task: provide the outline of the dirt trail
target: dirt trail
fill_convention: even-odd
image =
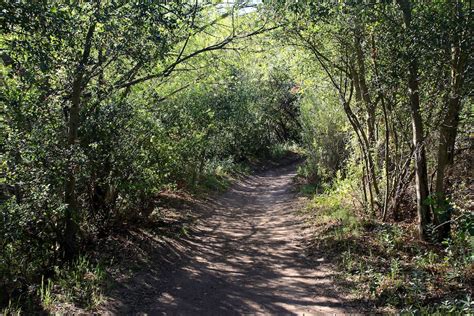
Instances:
[[[189,243],[188,257],[158,279],[151,276],[142,275],[140,280],[148,284],[140,289],[143,293],[142,298],[138,292],[132,309],[130,304],[125,312],[138,314],[193,315],[272,314],[294,314],[345,313],[353,311],[335,289],[331,271],[323,262],[311,262],[305,257],[302,247],[303,232],[302,219],[295,214],[299,206],[292,189],[292,179],[295,175],[296,165],[292,164],[249,177],[236,184],[226,193],[217,198],[210,216],[198,223],[198,231]]]

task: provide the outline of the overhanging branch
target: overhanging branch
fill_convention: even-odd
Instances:
[[[197,56],[207,52],[223,49],[229,44],[234,41],[247,38],[264,33],[265,32],[273,30],[281,26],[280,25],[268,28],[262,27],[250,33],[242,35],[231,36],[227,37],[220,42],[200,49],[193,52],[187,55],[183,56],[180,54],[176,60],[160,72],[135,79],[128,82],[115,85],[114,88],[115,89],[127,88],[137,84],[161,77],[167,77],[174,71],[175,67],[184,62]]]

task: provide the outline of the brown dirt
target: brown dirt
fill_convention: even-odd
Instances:
[[[147,261],[147,265],[130,278],[118,280],[101,312],[117,314],[206,315],[256,314],[303,315],[325,313],[350,313],[355,311],[353,303],[337,289],[333,271],[325,261],[324,254],[317,254],[310,259],[305,256],[304,245],[308,232],[304,227],[304,220],[296,213],[303,202],[296,197],[292,180],[296,174],[296,164],[291,164],[248,177],[233,185],[229,191],[207,202],[206,210],[196,224],[191,236],[173,244],[168,242],[168,254],[152,255]]]

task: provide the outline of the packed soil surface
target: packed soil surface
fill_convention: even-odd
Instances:
[[[337,290],[333,270],[325,261],[324,254],[316,254],[309,258],[305,256],[304,245],[308,232],[304,225],[304,220],[298,212],[303,202],[296,196],[293,180],[296,174],[296,163],[278,167],[241,179],[225,193],[213,198],[185,241],[173,246],[173,256],[155,256],[149,259],[148,268],[134,274],[132,278],[119,282],[102,311],[116,314],[201,315],[227,315],[248,314],[305,315],[335,313],[354,313],[355,309],[347,298]]]

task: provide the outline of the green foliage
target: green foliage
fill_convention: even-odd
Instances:
[[[310,184],[304,184],[300,186],[300,193],[307,196],[312,196],[317,192],[318,188],[319,187],[315,184],[308,183]],[[300,174],[302,173],[300,172],[299,172]]]
[[[473,249],[465,235],[460,230],[453,234],[453,239],[446,241],[442,249],[428,244],[414,243],[410,236],[409,228],[396,225],[361,221],[360,217],[351,219],[352,213],[341,207],[344,196],[340,196],[335,200],[336,195],[328,196],[326,194],[311,203],[315,220],[314,224],[317,234],[319,252],[332,253],[334,262],[340,267],[341,277],[352,282],[352,290],[356,296],[370,299],[376,306],[400,309],[402,313],[464,313],[472,307],[472,300],[464,295],[469,291],[472,279]],[[442,292],[443,301],[438,300]]]
[[[53,278],[46,279],[42,276],[38,291],[39,299],[43,308],[48,311],[54,311],[55,307],[63,303],[75,304],[75,306],[88,310],[92,309],[102,301],[102,294],[105,284],[105,270],[100,264],[93,265],[86,257],[82,256],[68,266],[63,268],[56,267]]]
[[[276,143],[298,139],[298,107],[291,89],[294,85],[284,66],[275,67],[257,56],[240,51],[238,45],[243,45],[266,27],[266,22],[251,13],[240,16],[239,5],[222,7],[217,3],[187,1],[165,3],[124,1],[87,3],[18,1],[5,3],[1,25],[1,128],[0,201],[0,248],[0,305],[5,306],[18,297],[31,295],[27,290],[41,283],[41,275],[50,275],[56,266],[56,278],[43,279],[40,296],[43,306],[48,307],[64,299],[90,308],[97,303],[102,278],[81,259],[67,269],[73,256],[88,251],[86,241],[107,237],[117,227],[147,219],[154,209],[157,197],[162,190],[181,189],[199,192],[201,188],[225,191],[234,172],[240,171],[242,163],[255,157],[266,157]],[[96,276],[88,281],[88,274]]]
[[[303,86],[300,99],[302,130],[302,141],[307,157],[306,161],[299,171],[301,175],[309,179],[314,183],[320,183],[329,182],[335,177],[337,172],[344,171],[345,166],[349,153],[349,135],[347,127],[347,122],[344,113],[339,108],[337,97],[330,88],[325,85],[321,77],[317,77],[317,81],[307,86]]]
[[[441,315],[449,312],[455,314],[466,313],[472,305],[471,299],[465,295],[471,288],[473,259],[473,238],[468,228],[472,223],[467,212],[454,209],[451,238],[447,239],[440,245],[417,242],[413,237],[413,227],[409,225],[400,225],[396,223],[384,223],[371,219],[361,208],[357,191],[358,171],[354,165],[349,165],[347,177],[336,176],[331,185],[323,186],[324,191],[316,194],[309,203],[306,212],[309,217],[315,233],[314,247],[317,247],[317,253],[327,253],[330,260],[338,266],[341,273],[340,277],[351,284],[351,288],[355,296],[371,302],[382,310],[387,307],[405,314],[432,313]]]
[[[53,285],[50,279],[47,279],[46,284],[44,278],[45,277],[42,277],[40,287],[38,291],[40,293],[38,293],[40,300],[41,304],[47,309],[51,308],[54,303],[55,303],[52,292]]]
[[[2,315],[7,315],[18,316],[22,315],[22,309],[20,305],[15,304],[10,300],[7,306],[1,310]]]
[[[302,190],[308,193],[323,192],[312,200],[308,212],[317,211],[312,220],[338,242],[343,242],[342,265],[347,272],[369,286],[364,293],[398,307],[406,302],[422,313],[426,307],[414,305],[417,300],[425,301],[425,294],[444,271],[442,286],[452,281],[464,285],[466,267],[472,264],[473,218],[456,193],[469,191],[470,179],[460,179],[448,190],[423,201],[432,208],[432,218],[451,223],[451,236],[443,242],[443,250],[418,248],[407,251],[414,259],[410,262],[398,253],[404,246],[407,229],[384,224],[369,233],[363,230],[380,219],[403,220],[413,207],[410,199],[413,149],[407,73],[415,60],[421,101],[420,119],[429,172],[439,171],[436,164],[442,126],[455,126],[452,150],[472,146],[470,109],[463,109],[470,92],[472,55],[468,40],[473,21],[462,0],[456,8],[449,2],[418,3],[411,1],[413,21],[408,28],[399,5],[375,2],[369,4],[298,1],[267,1],[259,5],[260,12],[240,12],[246,1],[223,5],[220,1],[120,1],[84,2],[56,1],[8,1],[2,4],[1,37],[0,96],[0,306],[8,306],[5,313],[17,313],[16,298],[31,294],[28,289],[39,286],[38,295],[44,307],[50,309],[59,301],[72,301],[89,309],[98,304],[105,272],[82,257],[71,260],[88,250],[86,241],[106,237],[117,227],[147,219],[154,210],[157,197],[162,190],[182,189],[200,193],[204,190],[225,191],[234,175],[245,171],[246,161],[283,158],[288,151],[304,153],[307,158],[298,171],[307,181]],[[350,241],[367,233],[376,246],[368,245],[369,258],[356,259],[357,248]],[[473,303],[468,299],[441,307],[443,311],[461,310]],[[462,122],[441,121],[452,109]],[[425,224],[435,242],[439,224]],[[456,146],[457,125],[461,124],[463,146]],[[266,29],[280,23],[285,26],[258,38]],[[383,265],[374,264],[375,251],[379,251]],[[458,61],[460,76],[452,78]],[[469,166],[457,174],[466,176]],[[54,278],[41,278],[54,272]]]
[[[344,179],[339,175],[331,186],[326,188],[325,192],[314,196],[312,200],[307,207],[309,212],[312,217],[312,221],[315,226],[319,228],[318,231],[339,240],[343,240],[347,234],[358,234],[361,225],[361,221],[353,211],[353,203],[351,196],[353,180],[349,178]]]
[[[468,293],[463,299],[445,300],[440,303],[433,306],[423,307],[412,306],[405,308],[400,311],[400,314],[405,315],[416,315],[420,314],[439,315],[472,315],[474,307],[474,302]]]
[[[85,308],[89,310],[98,305],[102,300],[102,293],[106,280],[104,267],[99,264],[92,264],[87,257],[80,257],[68,267],[61,269],[56,269],[55,273],[54,284],[56,287],[54,295],[58,301],[69,302],[73,302],[77,306]]]
[[[268,157],[269,159],[273,160],[278,161],[286,157],[291,154],[295,154],[303,156],[304,155],[304,151],[297,143],[289,142],[286,142],[282,143],[278,143],[274,145],[269,148]]]

